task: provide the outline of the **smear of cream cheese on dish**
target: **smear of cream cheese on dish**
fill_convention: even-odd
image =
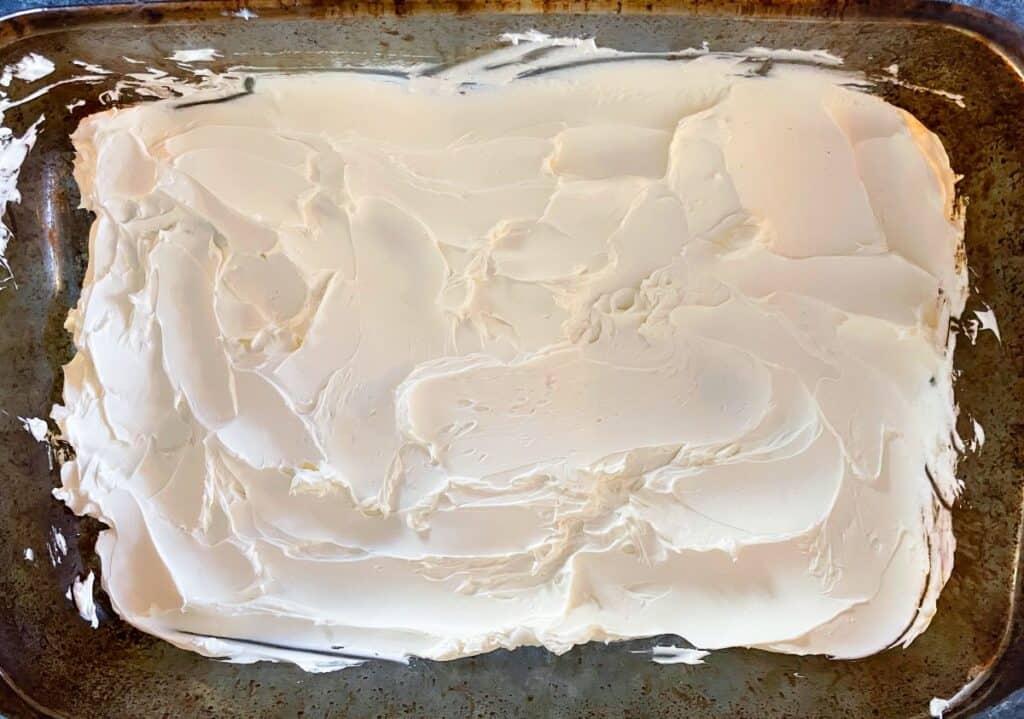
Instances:
[[[111,526],[96,542],[112,606],[127,622],[185,648],[242,662],[281,658],[315,670],[334,669],[364,657],[449,659],[504,647],[539,644],[560,653],[582,642],[675,634],[705,651],[734,646],[851,658],[909,642],[928,625],[953,560],[949,505],[956,493],[950,319],[962,311],[966,288],[952,171],[939,139],[904,111],[844,86],[847,76],[816,68],[699,53],[687,62],[632,58],[582,43],[536,49],[526,40],[474,64],[415,78],[330,73],[258,78],[251,94],[207,93],[93,115],[74,134],[82,202],[96,214],[82,299],[67,320],[79,353],[65,368],[64,404],[52,414],[78,455],[63,466],[60,499]]]
[[[47,441],[49,430],[45,420],[35,417],[17,417],[22,424],[24,429],[30,433],[36,441],[43,442]]]
[[[8,127],[0,127],[0,216],[5,212],[8,202],[20,202],[21,196],[17,188],[18,178],[22,164],[35,143],[40,126],[45,118],[41,115],[23,131],[20,137]],[[12,236],[11,229],[0,221],[0,291],[14,278],[6,258],[6,250]],[[3,112],[13,104],[0,92],[0,123],[3,119]]]
[[[99,621],[93,595],[93,589],[95,576],[93,572],[89,571],[85,579],[75,578],[70,589],[71,596],[81,618],[88,623],[94,629],[98,628]]]
[[[53,62],[47,58],[36,53],[29,53],[16,63],[5,66],[0,74],[0,85],[5,87],[9,86],[14,78],[29,82],[33,82],[50,74],[56,69]]]
[[[182,63],[205,62],[212,61],[221,56],[220,52],[212,48],[200,48],[196,49],[183,49],[175,51],[172,55],[167,58],[173,61]]]
[[[656,646],[649,650],[652,657],[652,661],[659,664],[676,664],[699,665],[704,664],[704,660],[711,652],[690,648],[680,647],[672,645],[670,646]],[[633,653],[648,653],[645,651],[639,651]]]

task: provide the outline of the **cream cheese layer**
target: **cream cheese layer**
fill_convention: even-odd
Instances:
[[[676,633],[703,650],[739,646],[857,658],[909,640],[926,628],[952,564],[954,542],[947,504],[956,494],[950,320],[964,307],[965,279],[952,173],[940,141],[908,114],[822,70],[779,64],[765,77],[734,57],[668,62],[626,58],[510,78],[494,67],[409,79],[338,73],[259,77],[250,94],[220,103],[160,101],[86,118],[74,136],[83,204],[96,214],[83,295],[67,322],[79,352],[65,368],[64,405],[53,414],[78,457],[63,466],[60,499],[110,525],[97,540],[104,589],[125,621],[180,646],[237,661],[284,659],[318,671],[343,666],[350,656],[453,658],[505,647],[540,644],[558,653],[584,642]]]

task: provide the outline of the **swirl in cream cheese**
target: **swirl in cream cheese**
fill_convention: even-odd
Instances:
[[[912,639],[927,626],[951,566],[954,543],[947,506],[956,491],[949,319],[963,308],[965,285],[950,166],[939,141],[910,115],[818,68],[777,66],[762,78],[737,58],[706,56],[685,63],[644,60],[595,64],[493,83],[452,74],[406,79],[327,74],[259,78],[252,94],[219,104],[157,102],[88,117],[74,136],[83,204],[96,213],[85,287],[68,323],[79,352],[65,370],[64,402],[54,415],[78,457],[63,466],[60,496],[73,510],[108,523],[97,544],[105,588],[116,611],[131,624],[189,649],[242,661],[285,658],[310,669],[335,669],[352,656],[453,658],[505,647],[540,644],[558,653],[586,642],[676,633],[704,650],[736,646],[857,658]]]

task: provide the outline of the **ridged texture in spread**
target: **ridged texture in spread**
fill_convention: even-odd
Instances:
[[[181,108],[166,100],[89,117],[74,136],[83,201],[96,215],[82,300],[67,321],[79,352],[65,370],[65,405],[54,414],[78,457],[63,467],[59,497],[111,526],[98,540],[103,586],[126,621],[183,647],[244,662],[271,657],[329,670],[360,656],[448,658],[533,643],[562,653],[576,643],[672,633],[705,650],[735,646],[856,658],[911,639],[926,627],[951,567],[953,543],[947,504],[955,494],[949,317],[963,309],[964,278],[950,167],[939,141],[911,116],[817,68],[777,66],[764,78],[741,60],[710,56],[687,62],[609,62],[508,80],[507,66],[495,62],[498,81],[473,68],[409,80],[338,74],[259,78],[251,96]]]

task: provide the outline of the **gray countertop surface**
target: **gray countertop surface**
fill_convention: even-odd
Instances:
[[[954,0],[960,4],[971,6],[999,15],[1024,27],[1024,0]],[[78,5],[101,4],[117,0],[0,0],[0,16],[20,11],[41,7],[64,7]],[[40,715],[36,713],[9,689],[5,683],[0,680],[0,719],[34,719]],[[991,708],[975,716],[975,719],[1024,719],[1024,687],[1009,696],[997,706]]]

